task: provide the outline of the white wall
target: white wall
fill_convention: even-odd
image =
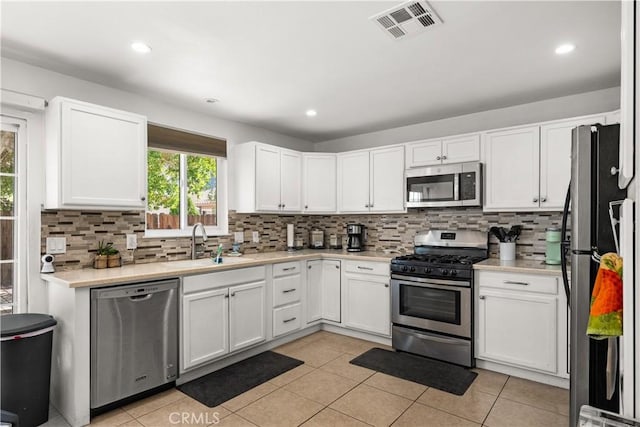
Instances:
[[[620,109],[620,87],[616,87],[601,90],[508,107],[406,126],[315,143],[315,150],[322,152],[339,152],[380,146],[398,143],[486,130],[578,116],[611,111]]]

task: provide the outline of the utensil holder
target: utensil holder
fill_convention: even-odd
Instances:
[[[516,250],[516,242],[500,242],[499,245],[499,256],[501,261],[511,261],[515,260]]]

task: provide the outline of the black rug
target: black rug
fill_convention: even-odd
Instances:
[[[457,395],[463,395],[478,374],[465,368],[455,365],[407,353],[390,351],[378,348],[373,348],[350,361],[350,363],[400,378],[418,383]]]
[[[268,351],[260,354],[179,386],[176,388],[209,407],[214,407],[242,393],[300,365],[305,362],[274,352]]]

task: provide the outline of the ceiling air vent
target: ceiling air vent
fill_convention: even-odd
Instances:
[[[394,39],[401,39],[411,35],[415,34],[442,23],[440,18],[426,1],[408,1],[369,18],[373,21],[387,34]]]

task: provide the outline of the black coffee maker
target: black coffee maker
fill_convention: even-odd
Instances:
[[[347,251],[352,252],[358,252],[364,250],[365,235],[365,226],[361,224],[348,224],[346,227],[346,231],[348,238],[347,247]]]

